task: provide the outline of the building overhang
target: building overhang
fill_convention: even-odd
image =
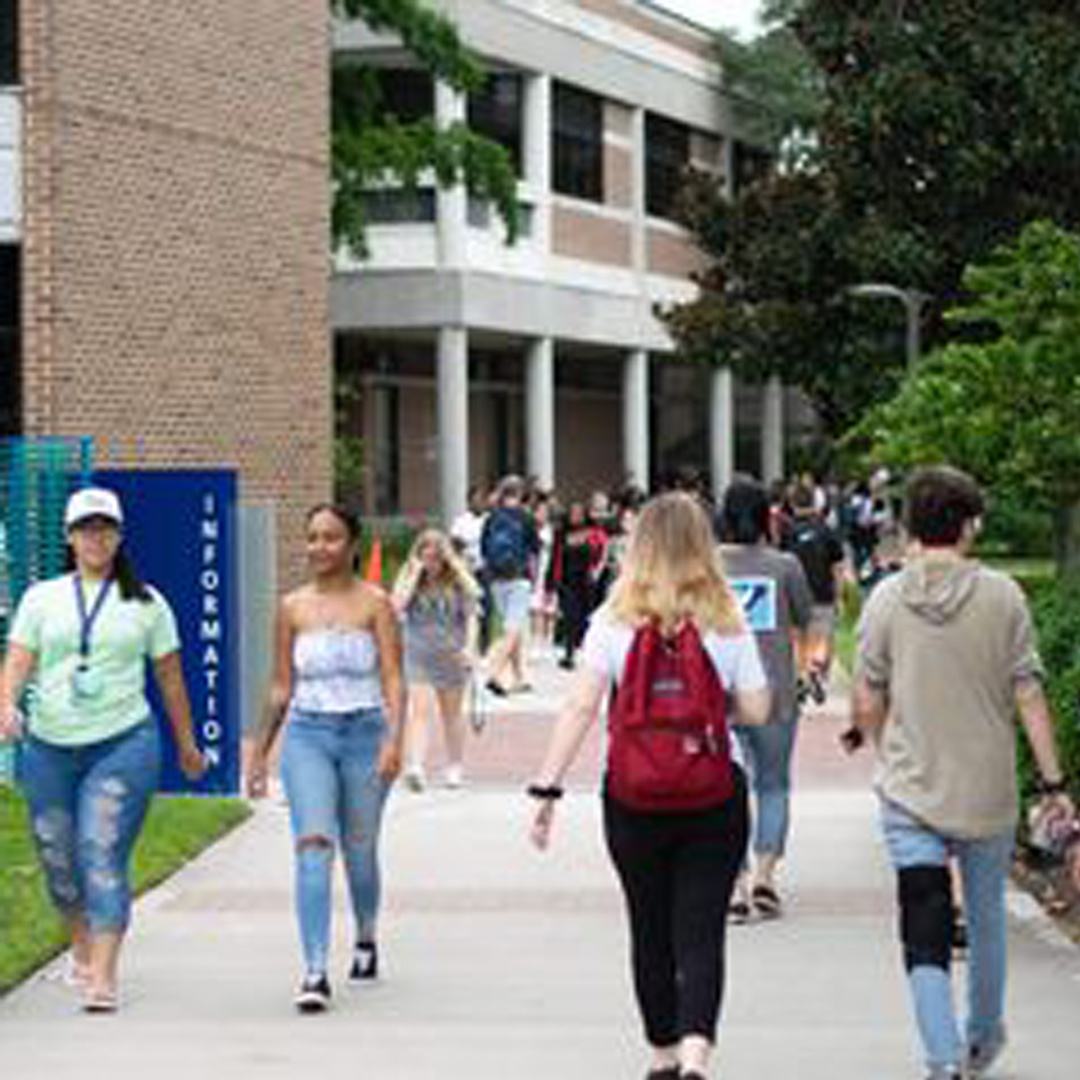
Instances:
[[[646,300],[557,284],[470,271],[398,270],[340,273],[332,283],[331,306],[333,328],[339,332],[411,330],[455,326],[507,334],[517,337],[545,337],[615,348],[671,352],[674,343]]]

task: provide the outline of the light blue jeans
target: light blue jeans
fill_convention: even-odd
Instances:
[[[782,857],[785,851],[790,822],[791,761],[798,725],[797,718],[783,721],[774,721],[758,726],[735,725],[734,730],[744,757],[753,796],[753,849],[756,854],[774,854]]]
[[[374,941],[380,898],[378,844],[383,809],[389,786],[378,773],[378,757],[386,726],[381,708],[341,714],[295,711],[290,711],[282,760],[282,776],[289,805],[295,848],[295,904],[307,972],[318,975],[327,971],[332,907],[332,876],[335,848],[341,846],[358,941]]]
[[[161,766],[161,745],[156,723],[150,719],[109,739],[82,746],[57,746],[29,736],[21,746],[17,774],[27,801],[32,831],[52,902],[68,921],[81,918],[91,932],[124,932],[130,920],[131,904],[129,861],[157,785]]]
[[[987,1044],[998,1037],[1003,1020],[1006,976],[1006,883],[1014,845],[1014,830],[987,839],[967,840],[939,834],[895,804],[882,799],[881,818],[885,842],[894,868],[946,867],[950,856],[957,858],[963,882],[963,905],[968,937],[968,997],[967,1044]],[[958,1066],[965,1058],[965,1045],[959,1030],[949,968],[928,965],[915,967],[908,973],[911,997],[927,1063],[932,1070]]]

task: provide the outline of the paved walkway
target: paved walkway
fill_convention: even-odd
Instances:
[[[588,789],[596,769],[596,741],[591,742],[561,814],[553,851],[540,857],[525,842],[528,808],[518,791],[540,754],[564,677],[548,664],[539,671],[538,692],[493,705],[485,734],[474,744],[473,785],[463,792],[396,793],[390,805],[385,847],[386,903],[383,931],[385,979],[361,991],[339,983],[334,1011],[324,1017],[296,1017],[289,1002],[299,962],[291,915],[290,854],[286,815],[279,799],[263,803],[252,821],[140,903],[128,952],[125,1011],[115,1018],[83,1017],[51,971],[0,1001],[0,1074],[13,1080],[226,1078],[449,1080],[639,1080],[645,1068],[627,979],[625,931],[614,883],[600,840],[596,800]],[[722,1080],[898,1080],[920,1077],[893,929],[891,886],[877,843],[864,761],[846,762],[834,753],[841,700],[805,721],[800,743],[792,852],[783,879],[791,903],[784,921],[732,929],[729,991],[716,1074]],[[1014,1041],[998,1074],[1005,1079],[1074,1080],[1080,1067],[1080,952],[1062,943],[1031,911],[1013,925],[1010,1015]],[[345,966],[348,921],[338,918],[338,968]]]

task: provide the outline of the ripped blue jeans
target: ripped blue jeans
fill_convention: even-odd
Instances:
[[[332,907],[332,874],[335,851],[339,846],[343,856],[358,941],[374,941],[380,897],[378,844],[383,808],[389,787],[377,771],[379,752],[386,728],[381,708],[341,714],[300,711],[294,708],[290,711],[282,760],[282,776],[289,805],[295,849],[295,904],[307,972],[318,975],[327,971]]]
[[[129,923],[131,908],[129,861],[159,779],[161,748],[156,722],[149,720],[106,740],[82,746],[57,746],[29,736],[21,747],[18,775],[28,805],[31,827],[52,902],[68,921],[82,918],[90,932],[123,932]]]

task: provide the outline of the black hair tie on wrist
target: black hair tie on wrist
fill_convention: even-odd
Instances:
[[[1067,793],[1068,789],[1068,782],[1063,778],[1057,781],[1051,782],[1043,780],[1038,785],[1038,793],[1043,796],[1055,796]]]
[[[531,798],[543,801],[551,801],[561,799],[564,793],[564,789],[560,786],[555,784],[547,785],[539,785],[534,783],[529,785],[526,789],[526,794]]]

